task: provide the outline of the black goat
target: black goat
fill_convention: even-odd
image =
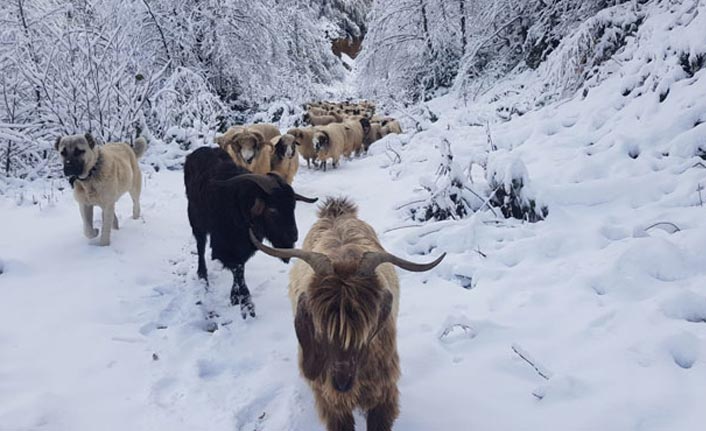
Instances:
[[[294,213],[296,200],[312,203],[318,200],[300,196],[276,174],[257,175],[235,164],[227,153],[221,149],[204,147],[196,150],[186,157],[184,168],[184,177],[188,202],[188,216],[197,245],[198,257],[198,277],[208,282],[204,255],[207,235],[209,236],[213,259],[217,259],[232,272],[234,278],[230,296],[232,305],[240,304],[242,318],[255,317],[255,310],[244,276],[244,264],[257,250],[250,240],[248,230],[252,229],[258,239],[267,238],[275,247],[292,248],[299,238]]]

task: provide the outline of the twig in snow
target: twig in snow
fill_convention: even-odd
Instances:
[[[483,253],[480,249],[479,245],[475,251],[482,257],[485,258],[487,258],[487,254]]]
[[[494,216],[498,217],[498,215],[495,211],[492,206],[489,205],[490,201],[494,196],[498,189],[499,188],[496,188],[483,203],[479,208],[479,210],[480,210],[484,209],[482,208],[487,206],[487,207],[494,215]],[[464,188],[473,194],[481,200],[483,200],[482,196],[479,195],[474,191],[465,185]]]
[[[442,227],[437,228],[439,229],[435,229],[419,234],[419,238],[421,238],[438,232],[442,230],[444,228]]]
[[[654,228],[659,227],[667,232],[671,234],[681,231],[681,230],[676,224],[669,222],[658,222],[645,228],[644,231],[647,232],[651,229]],[[669,227],[670,228],[665,228],[665,227]]]
[[[704,188],[702,184],[699,183],[697,187],[698,197],[699,195],[700,206],[704,207],[703,206],[703,201],[702,197],[701,192]]]
[[[530,365],[540,376],[546,380],[550,380],[552,373],[532,358],[522,347],[517,344],[513,344],[511,347],[514,352],[522,359]]]
[[[412,225],[405,225],[392,228],[389,229],[384,231],[383,234],[386,234],[395,231],[409,228],[420,227],[425,226],[422,224],[416,224]]]
[[[486,123],[486,127],[487,143],[488,143],[491,150],[492,151],[496,151],[498,150],[497,146],[493,143],[490,127],[490,123],[488,120]]]
[[[395,156],[395,158],[390,157],[389,154],[386,153],[391,160],[392,164],[398,164],[402,162],[401,157],[399,153],[395,150],[392,147],[389,142],[386,145],[386,150],[392,152]]]
[[[396,207],[395,210],[400,210],[405,207],[411,205],[419,203],[422,203],[426,201],[425,199],[418,199],[420,200],[416,200],[403,204],[402,204]]]

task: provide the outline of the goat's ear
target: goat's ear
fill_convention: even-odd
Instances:
[[[256,198],[254,204],[251,208],[250,211],[251,219],[261,216],[264,212],[266,208],[266,205],[264,201],[260,198]]]
[[[295,329],[302,353],[302,361],[301,365],[302,371],[305,377],[310,380],[315,380],[319,377],[323,370],[325,360],[325,356],[320,343],[316,342],[315,329],[312,317],[306,303],[306,296],[302,295],[299,299],[295,319]]]

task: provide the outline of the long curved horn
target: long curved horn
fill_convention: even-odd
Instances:
[[[302,201],[308,203],[314,203],[318,201],[318,198],[310,198],[300,195],[299,194],[295,192],[294,194],[295,200],[300,201]]]
[[[227,180],[215,181],[215,183],[220,185],[227,186],[233,186],[243,182],[250,181],[257,185],[261,190],[267,194],[271,194],[274,189],[277,185],[276,181],[267,176],[263,175],[253,174],[243,174],[231,178]]]
[[[386,263],[390,263],[405,270],[415,272],[424,272],[432,269],[442,262],[446,255],[446,253],[444,253],[432,262],[424,264],[415,263],[398,257],[386,252],[366,252],[361,260],[361,261],[358,273],[368,275],[372,275],[377,267],[381,264]]]
[[[325,255],[320,253],[301,250],[296,248],[288,249],[275,248],[267,246],[257,239],[252,230],[250,230],[249,233],[251,241],[256,248],[268,255],[282,259],[298,258],[304,261],[313,269],[315,273],[322,275],[333,274],[333,266],[329,258]]]

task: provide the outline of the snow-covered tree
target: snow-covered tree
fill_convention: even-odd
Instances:
[[[325,87],[342,78],[345,69],[331,51],[331,44],[316,18],[321,12],[321,4],[307,0],[288,2],[277,0],[250,1],[241,0],[9,0],[0,4],[0,137],[2,169],[5,175],[32,177],[46,174],[57,160],[50,148],[58,135],[90,131],[102,141],[133,139],[140,132],[168,141],[175,136],[173,127],[182,127],[176,135],[203,135],[203,129],[217,128],[239,121],[236,113],[265,107],[274,100],[282,98],[298,103],[322,95]]]

